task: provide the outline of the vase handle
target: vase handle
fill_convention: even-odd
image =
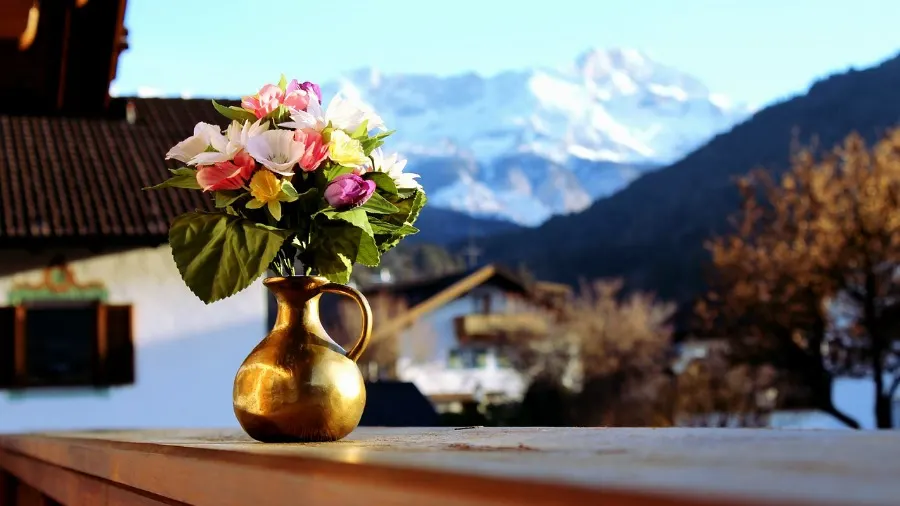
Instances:
[[[346,356],[355,362],[361,357],[367,346],[370,340],[372,332],[372,312],[369,303],[363,294],[357,290],[349,286],[336,283],[327,283],[319,288],[320,292],[334,293],[347,296],[355,301],[361,311],[361,331],[359,339],[353,347],[348,351]]]

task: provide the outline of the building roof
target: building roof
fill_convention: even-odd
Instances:
[[[419,282],[405,284],[376,286],[363,291],[366,296],[390,295],[403,297],[409,303],[409,309],[386,324],[375,329],[376,337],[383,335],[390,335],[410,325],[423,315],[440,307],[466,294],[473,289],[484,284],[490,284],[506,291],[527,296],[531,294],[530,288],[509,271],[496,265],[491,264],[479,269]]]
[[[200,192],[172,189],[142,192],[142,188],[159,183],[168,176],[166,167],[178,167],[177,162],[165,162],[164,155],[173,145],[191,134],[196,123],[202,121],[226,126],[227,121],[215,112],[209,100],[189,99],[138,98],[134,99],[115,99],[108,118],[78,118],[51,116],[0,115],[0,223],[0,247],[23,247],[49,245],[109,246],[152,245],[166,243],[169,223],[176,215],[198,208],[209,209],[211,205],[209,198]]]
[[[507,291],[525,294],[530,289],[523,280],[510,271],[500,266],[492,264],[480,268],[471,269],[432,278],[401,283],[379,284],[369,286],[361,290],[368,296],[387,294],[402,298],[411,306],[421,303],[437,295],[454,286],[456,290],[463,289],[456,296],[462,295],[476,286],[483,284],[489,284]]]

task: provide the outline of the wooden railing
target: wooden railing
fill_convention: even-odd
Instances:
[[[238,432],[192,431],[92,432],[0,436],[0,505],[5,506],[141,506],[186,504],[208,506],[347,506],[398,506],[601,505],[606,506],[793,505],[900,505],[900,432],[727,430],[707,429],[423,429],[361,429],[338,443],[269,445],[251,441]]]

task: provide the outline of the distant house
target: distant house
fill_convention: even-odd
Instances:
[[[510,339],[517,335],[547,333],[553,303],[560,292],[560,286],[527,284],[512,273],[497,266],[489,265],[479,269],[419,282],[381,285],[366,289],[365,293],[374,306],[386,298],[402,301],[406,309],[398,315],[375,322],[375,342],[392,335],[396,340],[396,362],[389,375],[412,383],[432,400],[439,411],[459,411],[466,402],[501,402],[520,399],[526,386],[523,377],[513,366],[516,343]]]
[[[183,284],[166,242],[171,218],[187,210],[212,208],[210,199],[199,192],[174,190],[140,191],[166,178],[164,155],[170,147],[191,133],[197,121],[227,125],[206,100],[115,98],[108,95],[121,51],[127,47],[124,19],[126,0],[91,0],[87,2],[0,2],[0,63],[7,72],[0,73],[0,92],[15,99],[0,101],[0,432],[59,429],[159,427],[237,427],[231,403],[232,380],[241,362],[266,333],[270,296],[259,281],[238,295],[206,306]],[[433,410],[412,385],[376,386],[367,407],[367,422],[391,425],[399,420],[386,406],[401,404],[411,407],[403,421],[433,425]]]
[[[166,175],[163,158],[168,149],[191,132],[198,121],[225,124],[206,100],[110,98],[109,91],[121,51],[126,48],[125,0],[91,0],[87,2],[0,2],[0,84],[0,92],[11,99],[0,102],[0,414],[0,431],[63,428],[164,426],[236,426],[231,407],[231,384],[238,365],[266,331],[266,293],[259,282],[233,298],[206,307],[183,284],[166,244],[168,223],[177,213],[210,207],[209,199],[197,192],[176,191],[143,192],[139,189],[160,182]]]

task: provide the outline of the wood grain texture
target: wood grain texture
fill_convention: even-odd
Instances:
[[[173,502],[151,498],[134,491],[120,488],[114,484],[60,467],[51,465],[32,458],[0,450],[0,465],[17,480],[16,490],[20,495],[22,488],[26,490],[27,500],[34,501],[33,493],[39,491],[38,496],[43,496],[43,505],[52,506],[59,504],[66,506],[159,506],[178,504]],[[13,503],[8,506],[23,506],[19,503]],[[5,506],[0,500],[0,506]]]
[[[153,496],[199,506],[261,506],[301,503],[306,506],[383,505],[417,506],[421,505],[452,506],[598,504],[617,506],[732,504],[895,506],[900,498],[900,432],[790,431],[720,429],[599,429],[577,428],[543,429],[384,429],[362,428],[338,443],[265,445],[234,431],[159,431],[62,433],[0,436],[0,449]]]

